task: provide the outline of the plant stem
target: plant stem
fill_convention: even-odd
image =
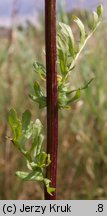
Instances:
[[[51,163],[46,172],[46,178],[49,178],[51,181],[51,186],[55,188],[56,188],[56,184],[57,166],[57,159],[58,139],[58,107],[57,80],[56,61],[56,0],[45,0],[45,30],[46,50],[46,63],[47,79],[46,77],[47,83],[47,153],[50,154],[51,158]],[[55,200],[56,198],[56,190],[53,194],[53,196],[51,196],[45,191],[45,199],[48,200]]]

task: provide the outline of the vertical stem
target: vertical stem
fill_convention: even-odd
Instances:
[[[45,0],[45,29],[46,49],[46,61],[47,81],[47,152],[51,157],[51,161],[52,161],[46,172],[46,178],[49,178],[51,181],[51,186],[56,188],[56,184],[57,166],[57,159],[58,139],[58,109],[57,90],[57,81],[56,62],[56,0]],[[53,194],[53,196],[50,196],[45,190],[45,199],[48,200],[55,200],[56,198],[56,190]]]

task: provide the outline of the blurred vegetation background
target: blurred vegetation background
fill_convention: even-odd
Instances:
[[[100,27],[89,41],[82,54],[76,67],[72,73],[70,79],[72,88],[79,87],[92,77],[94,77],[94,80],[91,84],[88,89],[82,92],[81,99],[76,103],[74,103],[70,110],[61,111],[59,114],[59,150],[58,159],[57,192],[57,199],[107,199],[107,58],[107,22],[105,17]],[[41,62],[45,62],[44,49],[44,17],[42,13],[40,13],[39,20],[39,24],[36,28],[32,24],[28,23],[25,29],[21,26],[16,27],[14,24],[12,29],[0,29],[0,199],[41,199],[42,195],[42,191],[38,183],[32,182],[23,182],[15,176],[15,171],[24,169],[25,163],[20,155],[13,146],[6,138],[6,136],[11,136],[10,130],[7,121],[7,114],[10,108],[14,107],[20,116],[25,109],[29,109],[32,113],[33,118],[40,118],[45,126],[44,134],[46,131],[46,111],[39,110],[38,105],[34,103],[30,100],[28,95],[33,91],[33,84],[36,79],[33,69],[33,62],[36,60]],[[72,26],[75,36],[77,34],[75,26],[72,24],[71,19],[72,14],[78,15],[86,25],[86,27],[90,20],[89,10],[76,10],[65,14],[62,7],[61,7],[58,13],[58,20],[62,21]],[[14,21],[15,14],[13,10],[12,18]]]

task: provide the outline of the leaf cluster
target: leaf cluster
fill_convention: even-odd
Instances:
[[[15,110],[13,109],[11,109],[8,114],[8,121],[12,130],[13,134],[13,138],[9,138],[17,149],[22,153],[26,161],[27,167],[29,170],[29,172],[17,171],[16,174],[18,177],[24,180],[29,181],[38,181],[44,183],[47,189],[47,192],[51,194],[52,196],[52,193],[55,189],[50,186],[51,181],[48,179],[44,177],[46,167],[50,165],[51,161],[50,159],[50,155],[46,153],[46,152],[42,150],[42,146],[44,138],[43,134],[42,133],[42,129],[43,127],[39,119],[37,119],[34,123],[31,119],[31,113],[27,110],[23,113],[21,121],[20,119],[19,119]],[[30,148],[27,148],[27,143],[30,142],[32,143]]]
[[[103,12],[103,10],[102,5],[98,5],[96,13],[94,10],[93,15],[93,22],[91,31],[88,34],[83,23],[78,17],[74,16],[73,15],[73,20],[77,25],[79,29],[80,35],[80,40],[78,44],[76,44],[72,30],[70,26],[65,24],[61,22],[58,23],[57,40],[57,65],[59,70],[59,74],[57,75],[58,87],[58,105],[59,109],[65,108],[67,109],[71,107],[71,104],[79,99],[81,95],[81,90],[86,89],[89,85],[93,79],[93,78],[86,83],[85,82],[84,86],[77,89],[71,90],[70,87],[69,81],[69,76],[76,65],[76,63],[82,51],[90,37],[91,37],[100,24]],[[34,87],[35,95],[30,95],[31,99],[39,104],[39,107],[42,108],[46,107],[46,97],[44,93],[41,88],[40,84],[38,82],[34,82]],[[39,77],[46,82],[46,67],[41,64],[37,62],[36,62],[32,65],[34,66],[34,70]]]

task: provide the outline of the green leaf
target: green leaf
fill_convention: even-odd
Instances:
[[[70,83],[61,83],[58,87],[58,92],[61,93],[66,93],[68,90],[68,84]]]
[[[25,131],[23,131],[24,138],[25,137],[27,139],[29,139],[30,138],[32,134],[33,123],[32,120]]]
[[[38,141],[37,150],[36,149],[37,154],[40,154],[42,148],[43,140],[44,142],[44,137],[41,133],[38,137]]]
[[[32,162],[30,162],[27,160],[26,159],[26,164],[28,169],[31,171],[32,171],[32,164],[31,166]]]
[[[71,27],[63,23],[59,22],[59,27],[60,25],[62,36],[64,34],[67,38],[68,40],[70,54],[72,55],[73,58],[75,55],[75,46],[74,37],[72,31],[72,29],[70,28]]]
[[[95,12],[93,12],[94,17],[94,21],[93,28],[96,28],[96,26],[99,20],[98,14]]]
[[[67,69],[68,57],[68,44],[64,38],[59,34],[57,38],[57,45],[58,53],[60,68],[61,72],[63,76],[67,73]]]
[[[47,159],[47,154],[45,152],[41,152],[40,154],[36,156],[36,163],[41,167],[46,167]]]
[[[16,176],[17,176],[23,180],[28,181],[36,181],[34,180],[39,181],[43,181],[43,175],[41,171],[42,170],[38,171],[38,168],[37,171],[34,171],[30,173],[26,172],[18,171],[16,172]]]
[[[66,107],[68,98],[67,98],[68,84],[69,83],[64,82],[62,83],[60,83],[62,84],[58,86],[58,105],[59,109],[62,108]]]
[[[72,97],[69,101],[68,99],[68,104],[69,104],[75,101],[80,98],[81,94],[81,92],[79,88],[76,92],[76,93],[73,98]]]
[[[62,51],[62,50],[59,51],[60,65],[60,69],[63,76],[64,77],[66,75],[67,71],[67,55],[65,55]]]
[[[34,71],[39,74],[40,78],[44,80],[46,79],[46,69],[43,65],[38,62],[34,62],[33,64],[34,68]]]
[[[51,163],[50,154],[48,154],[47,157],[47,162],[46,166],[49,166]]]
[[[46,187],[48,188],[51,182],[52,181],[46,178],[44,178],[44,182]]]
[[[68,95],[72,93],[77,92],[79,89],[80,91],[83,90],[87,89],[93,80],[95,78],[91,78],[86,84],[83,84],[85,85],[77,89],[72,90],[67,92],[67,96]]]
[[[47,190],[47,192],[52,196],[54,194],[52,194],[56,189],[52,187],[48,187]]]
[[[100,4],[97,8],[97,13],[99,17],[102,17],[103,13],[103,6],[101,5]]]
[[[40,96],[42,97],[38,97],[35,101],[39,104],[39,108],[41,109],[46,107],[47,105],[46,97],[44,96]]]
[[[33,122],[31,121],[27,128],[25,128],[27,129],[22,131],[22,135],[19,141],[19,143],[20,151],[24,153],[25,151],[26,153],[25,145],[27,141],[28,140],[29,140],[32,135],[32,132]]]
[[[80,98],[81,95],[80,88],[76,93],[73,99],[73,101],[74,101]]]
[[[45,185],[47,189],[47,191],[52,197],[52,194],[55,190],[55,188],[51,187],[50,186],[51,181],[49,179],[45,178],[44,181]]]
[[[35,94],[38,98],[39,97],[43,96],[43,94],[41,90],[40,86],[38,82],[35,82],[34,84],[34,88]]]
[[[20,120],[18,119],[16,111],[13,109],[11,109],[8,114],[8,121],[13,132],[14,137],[13,138],[14,142],[18,142],[22,134],[22,125]]]
[[[27,110],[23,113],[22,118],[22,127],[25,132],[27,130],[31,120],[31,114],[29,110]]]
[[[40,110],[41,109],[46,107],[47,105],[46,97],[44,96],[38,97],[38,98],[35,96],[30,94],[29,96],[32,101],[33,99],[33,101],[38,103],[39,105]]]
[[[43,128],[43,126],[40,120],[38,119],[37,118],[33,126],[33,139],[35,139],[35,136],[39,136]]]
[[[84,25],[80,19],[78,17],[74,16],[73,17],[74,22],[78,25],[78,26],[80,30],[81,35],[80,46],[81,47],[84,42],[86,38],[86,34]]]
[[[34,159],[38,153],[40,153],[42,147],[42,143],[44,138],[45,137],[41,136],[41,132],[43,127],[39,119],[37,119],[33,125],[32,136],[32,146],[31,151],[33,155]]]
[[[17,178],[18,176],[19,178],[24,180],[29,174],[28,172],[17,171],[16,174]]]
[[[101,20],[100,18],[102,17],[103,13],[103,9],[102,5],[99,5],[97,8],[97,12],[93,12],[94,16],[94,21],[93,26],[94,32],[99,25]]]
[[[58,106],[60,108],[58,109],[63,108],[67,105],[68,97],[67,99],[66,93],[59,93],[58,100]]]
[[[49,166],[51,162],[50,158],[50,154],[47,154],[46,152],[42,152],[36,156],[36,164],[40,167],[42,168],[45,167]]]

